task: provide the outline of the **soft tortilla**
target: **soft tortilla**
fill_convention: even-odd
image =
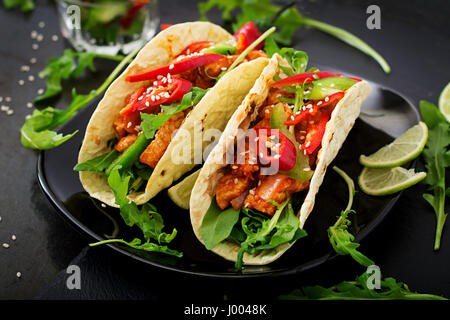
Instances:
[[[234,39],[229,33],[220,27],[208,22],[193,22],[174,25],[161,32],[150,41],[139,53],[132,63],[128,67],[110,86],[94,112],[87,127],[83,143],[79,155],[78,161],[82,162],[91,159],[108,152],[107,142],[116,136],[112,124],[123,106],[128,95],[144,85],[148,85],[150,81],[133,83],[125,81],[126,76],[139,73],[169,64],[188,44],[200,41],[210,41],[219,42]],[[242,64],[222,77],[208,92],[188,116],[180,128],[191,132],[194,125],[200,121],[202,131],[211,127],[223,130],[231,116],[249,91],[269,60],[265,58],[259,58]],[[165,188],[169,187],[172,183],[194,167],[194,164],[174,165],[171,160],[171,155],[174,149],[180,144],[187,143],[176,133],[164,155],[160,160],[147,184],[145,192],[137,194],[130,194],[129,198],[139,204],[145,203]],[[85,190],[93,197],[111,206],[117,207],[114,195],[105,178],[99,173],[85,171],[80,173],[80,180]]]
[[[201,241],[200,229],[204,217],[215,195],[215,189],[220,179],[224,175],[223,170],[226,166],[225,157],[225,150],[234,144],[235,138],[239,133],[248,129],[250,124],[258,115],[261,107],[268,94],[274,75],[279,73],[278,64],[285,64],[285,62],[279,55],[275,54],[256,82],[249,94],[233,115],[229,122],[216,147],[214,148],[200,172],[199,176],[193,189],[190,201],[190,214],[192,226],[197,238]],[[318,161],[304,202],[298,214],[300,221],[300,227],[303,228],[305,222],[313,208],[315,199],[326,172],[327,167],[332,161],[341,147],[359,114],[361,105],[370,93],[370,85],[365,81],[361,81],[352,86],[346,93],[344,97],[336,106],[327,125],[322,142],[322,147],[318,154]],[[243,259],[245,265],[264,265],[274,261],[294,244],[287,243],[270,250],[262,250],[252,255],[245,253]],[[230,241],[224,241],[211,250],[229,261],[236,261],[239,245]]]

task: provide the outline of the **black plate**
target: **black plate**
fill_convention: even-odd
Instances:
[[[205,249],[196,238],[191,228],[188,211],[181,210],[173,204],[164,191],[151,201],[158,207],[164,218],[167,233],[175,226],[179,233],[169,247],[182,251],[185,255],[180,259],[157,254],[145,253],[131,250],[127,247],[108,244],[112,249],[147,264],[178,272],[213,277],[254,277],[293,274],[309,269],[321,264],[335,256],[327,237],[327,228],[334,223],[341,210],[345,207],[348,196],[345,183],[330,167],[316,200],[316,205],[305,226],[308,236],[300,240],[279,259],[270,265],[258,267],[247,267],[241,272],[236,272],[233,264]],[[127,227],[123,222],[117,209],[101,206],[100,202],[89,197],[80,184],[77,174],[72,169],[76,163],[84,132],[90,117],[98,101],[94,101],[66,124],[61,131],[67,133],[80,130],[72,139],[56,149],[41,152],[38,161],[38,179],[43,191],[60,214],[90,238],[94,242],[113,237],[128,239],[140,234],[135,229]],[[369,154],[386,144],[418,122],[420,117],[413,105],[399,94],[374,83],[370,83],[372,87],[372,92],[364,104],[362,113],[332,165],[338,166],[350,175],[355,181],[362,168],[358,162],[359,154]],[[397,200],[400,194],[382,197],[371,197],[357,191],[353,207],[357,213],[352,215],[352,233],[356,235],[356,241],[360,241],[381,222]]]

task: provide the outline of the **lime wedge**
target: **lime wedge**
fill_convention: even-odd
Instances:
[[[171,200],[178,206],[183,209],[189,210],[189,203],[192,190],[199,174],[200,170],[197,170],[177,184],[168,189],[168,195]]]
[[[449,121],[450,123],[450,81],[441,93],[438,101],[439,107],[439,108],[442,114],[446,117],[447,121]]]
[[[388,168],[383,168],[379,169],[375,168],[369,168],[365,167],[362,171],[358,179],[358,183],[362,191],[367,194],[375,196],[389,195],[400,191],[409,187],[423,180],[426,176],[425,172],[416,173],[413,169],[406,169],[402,167]]]
[[[383,147],[369,156],[361,155],[359,160],[362,165],[372,168],[390,168],[399,166],[419,156],[423,149],[427,141],[428,135],[428,128],[424,122],[420,122],[420,123],[412,127],[399,137],[395,139],[392,143]]]

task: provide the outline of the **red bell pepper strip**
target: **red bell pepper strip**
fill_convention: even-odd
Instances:
[[[237,51],[240,52],[244,51],[247,47],[262,35],[262,34],[258,29],[255,24],[251,21],[243,25],[234,35],[234,37],[237,43]],[[259,44],[254,48],[257,50],[261,49],[264,45],[264,41]]]
[[[134,19],[140,10],[145,6],[148,1],[143,2],[145,1],[139,2],[141,1],[136,1],[124,16],[120,18],[119,22],[121,26],[125,29],[129,29]]]
[[[136,112],[145,111],[153,107],[166,103],[178,101],[182,99],[184,95],[190,91],[192,87],[192,83],[186,80],[177,78],[173,78],[165,81],[163,80],[157,81],[154,86],[139,89],[133,99],[120,111],[120,115],[127,116]]]
[[[275,88],[290,86],[296,84],[305,84],[310,83],[318,79],[321,79],[331,77],[338,77],[343,76],[342,74],[330,72],[322,71],[319,72],[303,73],[295,75],[276,81],[272,86]]]
[[[336,102],[340,100],[344,97],[345,93],[345,92],[341,91],[331,95],[322,100],[316,101],[311,107],[307,108],[305,108],[298,114],[292,119],[292,118],[285,122],[284,124],[287,125],[295,125],[307,119],[311,116],[317,113],[318,110],[323,107],[327,106]]]
[[[362,81],[362,79],[353,77],[346,77],[346,78],[357,81],[358,82]]]
[[[297,152],[296,148],[292,141],[288,138],[278,129],[266,128],[261,127],[255,129],[258,140],[258,154],[261,164],[278,165],[278,171],[288,171],[294,168],[296,162]],[[270,155],[268,154],[267,149],[271,149],[272,151]]]
[[[219,60],[224,57],[219,54],[210,53],[206,54],[195,56],[167,65],[139,74],[127,76],[126,80],[130,82],[134,82],[150,80],[155,80],[159,76],[167,76],[169,73],[173,75],[182,73],[196,68],[200,66],[208,64]]]
[[[330,118],[331,113],[326,110],[322,112],[320,120],[318,124],[314,126],[308,131],[307,136],[305,142],[300,148],[308,154],[312,154],[321,144],[326,128],[326,126]]]
[[[196,52],[200,52],[203,49],[211,47],[213,44],[214,46],[214,42],[210,41],[198,41],[200,42],[195,42],[186,47],[180,54],[181,55],[188,55]]]
[[[164,30],[172,26],[174,24],[160,24],[160,29],[163,30]]]

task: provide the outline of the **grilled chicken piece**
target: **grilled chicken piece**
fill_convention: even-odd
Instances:
[[[269,200],[273,200],[279,203],[283,202],[292,194],[306,189],[309,185],[309,181],[297,181],[283,174],[276,174],[274,175],[269,175],[262,178],[261,182],[257,188],[249,193],[245,200],[245,206],[249,208],[254,209],[272,216],[276,210],[276,208],[273,204],[266,202]]]
[[[126,136],[122,137],[114,147],[117,151],[121,153],[122,152],[135,142],[138,136],[137,134],[129,134]]]
[[[244,193],[246,193],[250,189],[252,180],[248,177],[244,176],[238,176],[228,173],[221,178],[216,188],[216,201],[219,207],[223,210],[228,207],[233,199],[236,199],[235,204],[239,202],[236,198],[240,197]]]
[[[172,133],[180,127],[184,120],[186,116],[192,108],[189,108],[185,110],[177,113],[171,116],[158,130],[155,136],[155,138],[148,146],[140,156],[139,161],[142,163],[146,164],[152,168],[155,168],[157,164],[163,155],[172,139]]]

